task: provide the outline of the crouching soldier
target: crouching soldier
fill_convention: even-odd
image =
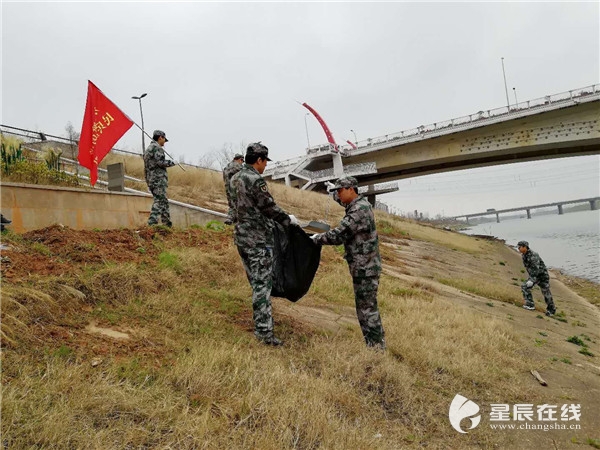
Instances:
[[[550,281],[548,271],[544,263],[539,254],[531,250],[527,241],[519,241],[517,245],[519,251],[522,255],[523,264],[529,275],[529,279],[522,284],[521,288],[525,303],[522,307],[529,310],[535,310],[535,306],[531,290],[538,283],[544,297],[547,307],[546,312],[546,316],[553,316],[556,310],[550,288]]]
[[[364,338],[367,346],[385,349],[384,331],[378,309],[377,294],[381,269],[381,259],[379,251],[378,238],[373,211],[371,206],[367,199],[358,194],[358,183],[355,177],[345,177],[338,179],[330,191],[336,191],[340,202],[345,205],[346,213],[339,226],[325,233],[312,235],[313,241],[319,245],[337,245],[344,244],[345,252],[344,257],[348,263],[353,282],[357,315]]]

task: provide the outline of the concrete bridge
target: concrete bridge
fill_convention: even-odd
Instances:
[[[504,213],[522,211],[526,211],[527,215],[527,219],[531,219],[531,210],[556,206],[558,209],[558,214],[563,215],[563,205],[583,203],[589,202],[591,210],[597,210],[600,203],[600,197],[595,197],[593,198],[589,198],[557,202],[543,204],[498,210],[490,209],[484,212],[462,215],[453,217],[453,219],[459,219],[464,218],[468,224],[469,222],[469,218],[479,217],[491,215],[496,215],[496,222],[500,223],[499,214]]]
[[[360,187],[418,176],[470,168],[563,157],[600,154],[600,83],[590,86],[519,103],[511,106],[482,111],[466,116],[358,142],[355,149],[348,145],[335,149],[330,144],[308,148],[307,154],[290,160],[277,162],[266,170],[264,176],[304,189],[324,190],[323,182],[331,180],[343,174],[353,175],[358,179]]]

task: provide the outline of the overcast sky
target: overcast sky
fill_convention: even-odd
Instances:
[[[89,78],[134,121],[140,123],[139,103],[130,97],[148,92],[142,103],[146,130],[163,129],[170,140],[165,149],[177,158],[196,165],[202,156],[231,142],[234,146],[260,140],[269,147],[273,161],[303,155],[307,144],[304,109],[297,102],[307,102],[322,115],[339,143],[355,137],[361,140],[506,105],[501,56],[504,60],[511,104],[515,91],[520,102],[600,82],[599,3],[230,3],[87,3],[14,3],[2,1],[2,124],[64,136],[67,122],[81,128]],[[593,156],[464,171],[400,181],[401,192],[381,196],[381,200],[403,211],[417,210],[449,215],[599,195],[600,157]],[[115,147],[141,152],[141,132],[134,126]],[[310,145],[326,142],[325,135],[313,117],[306,117]]]

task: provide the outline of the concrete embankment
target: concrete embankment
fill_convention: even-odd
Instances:
[[[2,182],[1,187],[1,209],[3,214],[12,220],[11,230],[20,233],[42,228],[58,223],[74,229],[95,229],[135,228],[146,225],[152,203],[152,197],[148,194],[140,193],[99,191],[91,189],[33,185],[17,183]],[[188,227],[195,224],[202,225],[212,220],[225,220],[226,214],[170,200],[170,208],[173,224],[177,227]]]

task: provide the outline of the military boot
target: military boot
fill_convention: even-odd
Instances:
[[[259,341],[266,345],[275,346],[279,346],[283,345],[283,343],[280,339],[276,338],[271,332],[271,334],[263,335],[258,335],[256,336]]]
[[[3,224],[9,224],[13,222],[11,220],[6,218],[1,214],[0,215],[0,223]]]

